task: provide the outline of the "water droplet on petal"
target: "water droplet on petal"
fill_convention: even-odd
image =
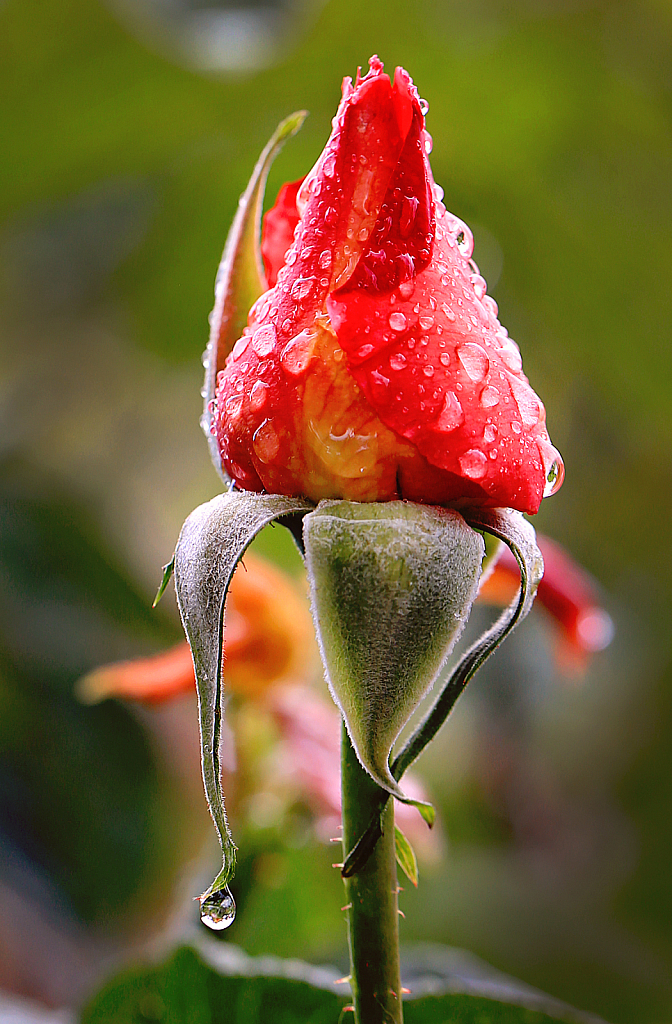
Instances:
[[[430,378],[434,376],[435,370],[431,364],[428,364],[423,367],[423,372],[426,377]]]
[[[400,298],[407,300],[411,298],[415,289],[415,285],[413,280],[407,280],[401,282],[398,287],[398,291]]]
[[[336,159],[335,154],[329,154],[325,160],[322,166],[322,171],[324,175],[328,178],[333,178],[335,171],[335,167]]]
[[[530,429],[538,424],[541,414],[541,410],[539,402],[536,395],[532,389],[527,383],[512,375],[507,375],[510,386],[524,426],[525,428]]]
[[[478,383],[484,379],[489,367],[489,360],[485,351],[480,345],[473,343],[467,343],[460,346],[457,351],[458,357],[465,371],[471,380]]]
[[[259,412],[266,403],[269,389],[267,384],[261,380],[257,380],[252,387],[250,394],[250,407],[253,412]]]
[[[487,290],[487,284],[484,278],[479,273],[475,273],[470,276],[470,280],[474,289],[476,295],[479,300],[483,299]]]
[[[485,475],[487,467],[487,458],[483,452],[477,449],[471,449],[459,458],[460,467],[464,475],[470,479],[476,480],[480,479]]]
[[[400,312],[395,312],[390,315],[389,320],[389,324],[392,329],[397,332],[401,332],[405,330],[407,325],[407,320],[405,315]]]
[[[517,344],[511,339],[507,337],[501,339],[502,345],[500,352],[503,361],[508,368],[514,373],[519,373],[522,368],[522,358]]]
[[[431,316],[421,316],[419,319],[419,325],[423,331],[429,331],[434,324],[434,318]]]
[[[226,887],[209,894],[202,899],[200,907],[201,921],[212,930],[219,931],[230,927],[235,918],[236,908],[234,899],[227,885]]]
[[[469,259],[473,251],[473,236],[469,228],[465,225],[461,225],[455,240],[458,248],[462,255]]]
[[[314,333],[306,329],[289,341],[283,350],[280,358],[281,364],[286,373],[294,377],[300,376],[308,367],[312,359],[316,337]]]
[[[481,393],[480,400],[482,407],[487,408],[491,408],[499,404],[500,398],[500,393],[494,386],[488,385],[483,390]]]
[[[396,353],[391,356],[389,360],[391,368],[396,371],[400,371],[404,369],[407,363],[406,356],[402,353]]]
[[[492,443],[495,439],[497,432],[497,427],[493,424],[486,424],[483,433],[484,440],[488,443]]]
[[[329,268],[331,264],[332,260],[332,255],[330,250],[326,249],[321,252],[321,253],[318,259],[318,265],[321,269],[325,270]]]
[[[511,424],[511,429],[514,434],[519,435],[522,433],[522,427],[521,423],[514,419]]]
[[[290,294],[293,299],[300,302],[309,296],[315,284],[315,279],[311,277],[302,278],[300,277],[295,280],[292,286]]]
[[[441,307],[442,310],[447,319],[451,322],[454,322],[456,319],[456,315],[454,311],[449,304],[443,303]]]
[[[363,360],[369,357],[374,350],[374,346],[370,343],[364,345],[359,348],[355,354],[356,358]]]
[[[426,116],[429,110],[429,103],[424,99],[420,97],[419,102],[420,109],[423,116]]]
[[[442,352],[439,358],[440,363],[447,368],[450,364],[450,356],[447,352]]]
[[[253,435],[253,447],[256,455],[263,463],[267,464],[273,462],[277,456],[280,444],[279,438],[271,420],[266,418]]]
[[[267,324],[258,328],[252,336],[252,346],[256,354],[262,359],[267,357],[272,353],[275,348],[276,342],[276,330],[273,324]]]
[[[433,428],[435,430],[444,433],[448,433],[458,428],[464,421],[464,413],[458,398],[453,391],[448,391],[445,396],[443,407]]]

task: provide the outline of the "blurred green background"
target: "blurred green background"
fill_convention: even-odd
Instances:
[[[434,0],[251,5],[244,10],[180,0],[5,0],[0,10],[0,714],[0,984],[58,1005],[82,998],[107,967],[168,919],[180,866],[197,855],[208,826],[194,775],[179,781],[165,752],[179,742],[167,711],[162,728],[115,701],[83,709],[71,695],[77,677],[100,662],[159,650],[180,637],[170,595],[155,614],[148,605],[185,515],[219,489],[199,426],[201,365],[216,268],[230,221],[258,153],[281,117],[304,106],[311,116],[272,169],[268,194],[310,169],[328,135],[343,78],[377,52],[388,67],[406,66],[428,103],[435,180],[445,188],[445,205],[474,228],[476,259],[547,409],[551,436],[565,458],[568,477],[559,495],[544,503],[535,525],[564,544],[599,580],[618,629],[615,642],[574,686],[555,669],[547,624],[538,616],[468,696],[425,763],[425,776],[445,820],[447,854],[403,900],[402,938],[467,946],[497,966],[618,1024],[661,1024],[672,1020],[672,688],[669,625],[672,596],[668,520],[672,490],[672,5],[666,0]],[[243,856],[244,907],[228,938],[255,952],[338,960],[345,950],[338,881],[329,866],[334,850],[300,842],[292,832],[259,864]],[[490,780],[515,748],[520,784],[499,807]],[[262,545],[281,562],[289,557],[278,529]]]

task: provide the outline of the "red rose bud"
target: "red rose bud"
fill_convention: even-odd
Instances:
[[[284,186],[273,209],[266,214],[261,247],[268,287],[250,310],[248,324],[218,375],[212,423],[224,469],[240,487],[319,499],[327,497],[366,501],[405,499],[457,506],[506,506],[535,514],[543,496],[559,489],[564,467],[547,434],[544,408],[523,374],[519,350],[497,319],[497,307],[471,258],[473,239],[467,226],[446,211],[429,166],[430,137],[425,130],[423,105],[407,72],[397,67],[392,84],[375,56],[366,77],[346,80],[330,140],[305,181]]]

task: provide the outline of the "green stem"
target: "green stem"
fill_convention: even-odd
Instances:
[[[398,899],[394,831],[394,802],[390,800],[382,816],[382,835],[370,857],[358,873],[344,879],[346,897],[351,969],[351,981],[356,1024],[403,1024],[399,959]],[[342,802],[344,858],[370,823],[373,812],[380,806],[380,789],[360,764],[344,726],[342,740]]]

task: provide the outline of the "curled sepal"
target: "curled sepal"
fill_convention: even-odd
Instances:
[[[544,571],[543,559],[537,543],[534,528],[520,513],[509,509],[480,509],[464,512],[469,525],[503,542],[509,547],[517,561],[521,575],[521,585],[518,594],[497,620],[462,656],[448,677],[430,710],[407,740],[392,764],[392,774],[398,781],[440,729],[469,681],[478,669],[513,629],[530,611]],[[347,856],[342,869],[342,876],[348,877],[358,872],[370,856],[381,834],[380,816],[384,809],[387,798],[384,794],[369,825]]]
[[[353,746],[362,765],[383,789],[403,802],[415,804],[431,824],[434,815],[431,806],[407,798],[390,772],[389,755],[396,739],[417,705],[433,683],[466,622],[477,591],[485,542],[456,511],[397,501],[364,504],[346,501],[323,501],[304,521],[304,540],[313,614],[327,680],[345,721]]]
[[[192,512],[183,525],[175,551],[174,568],[176,595],[183,624],[193,657],[199,704],[202,770],[206,796],[219,838],[223,856],[222,871],[201,898],[203,920],[212,928],[226,927],[233,921],[232,898],[226,887],[235,867],[235,849],[228,825],[221,788],[219,754],[221,734],[222,700],[221,672],[224,634],[224,604],[229,585],[237,564],[250,543],[263,527],[271,522],[309,511],[313,506],[299,498],[231,491],[216,497]]]
[[[250,308],[268,287],[265,277],[260,250],[260,232],[264,193],[270,166],[286,140],[299,130],[306,116],[307,111],[297,111],[281,122],[261,154],[245,191],[241,197],[235,217],[228,235],[215,283],[215,303],[210,319],[210,336],[203,360],[205,368],[203,428],[208,439],[213,462],[220,476],[227,481],[221,465],[221,459],[216,439],[210,432],[217,373],[224,368],[226,358],[246,326]]]

